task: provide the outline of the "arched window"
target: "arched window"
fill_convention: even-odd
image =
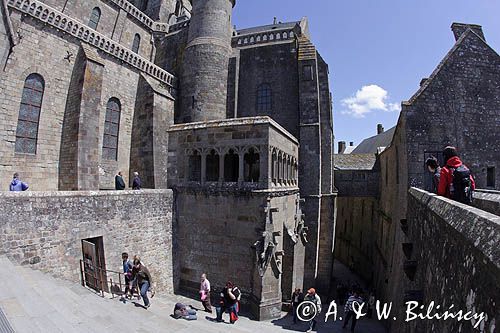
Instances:
[[[108,101],[106,109],[103,144],[103,150],[102,154],[104,159],[111,160],[117,160],[118,137],[119,135],[119,126],[121,109],[121,105],[118,99],[113,97]]]
[[[92,11],[88,25],[91,28],[95,30],[96,30],[100,19],[101,14],[101,10],[97,7],[95,7]]]
[[[209,153],[206,157],[206,181],[218,181],[219,177],[219,156],[215,150],[211,150],[210,155]]]
[[[189,170],[188,179],[190,181],[201,181],[201,156],[198,151],[194,151],[194,153],[193,154],[189,156],[188,166]]]
[[[272,155],[272,163],[271,170],[272,176],[271,174],[272,182],[275,184],[277,184],[277,170],[278,172],[277,154],[275,150],[273,150]]]
[[[260,112],[270,112],[272,109],[272,91],[270,85],[266,84],[263,84],[258,87],[257,92],[257,111]]]
[[[226,155],[224,157],[224,180],[227,182],[236,182],[238,181],[239,171],[239,157],[233,149],[230,149]]]
[[[250,148],[244,156],[244,178],[245,182],[258,182],[260,175],[260,157],[258,152],[254,148]]]
[[[19,112],[16,135],[15,152],[21,153],[36,154],[37,139],[41,107],[44,90],[44,78],[38,74],[33,73],[26,78],[23,90]]]
[[[138,53],[139,51],[140,43],[141,39],[140,35],[136,33],[133,40],[132,49],[133,52]]]

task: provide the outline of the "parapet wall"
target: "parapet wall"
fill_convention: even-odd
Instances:
[[[132,256],[137,253],[150,270],[158,290],[164,292],[173,292],[172,251],[172,210],[173,196],[171,190],[143,190],[145,191],[59,192],[0,192],[0,254],[5,254],[13,261],[51,274],[57,277],[76,282],[80,281],[79,261],[82,257],[82,239],[102,237],[106,267],[108,270],[122,271],[121,252],[127,252]]]
[[[439,310],[432,311],[432,313],[442,313],[453,304],[454,308],[449,311],[455,313],[460,310],[478,313],[484,312],[486,318],[476,329],[472,328],[477,321],[457,321],[456,319],[424,320],[417,319],[409,323],[404,323],[405,313],[398,316],[401,332],[495,332],[495,328],[500,322],[500,217],[476,208],[465,205],[415,188],[410,188],[408,200],[408,235],[413,245],[413,249],[406,252],[408,260],[405,264],[405,272],[410,281],[413,273],[413,282],[409,283],[414,290],[404,290],[408,299],[421,300],[425,306],[423,313],[427,313],[427,308],[432,301],[441,306]],[[412,272],[412,264],[416,263],[416,271]]]
[[[500,191],[488,190],[475,190],[474,193],[474,199],[473,204],[475,207],[491,213],[495,215],[500,215]]]

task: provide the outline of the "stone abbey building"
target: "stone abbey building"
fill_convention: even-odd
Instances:
[[[220,287],[230,278],[244,291],[244,302],[260,320],[279,316],[282,300],[289,298],[293,288],[315,286],[326,293],[330,289],[335,221],[332,150],[333,136],[328,67],[311,42],[307,20],[236,30],[230,22],[235,0],[2,0],[0,10],[0,178],[6,184],[17,171],[32,191],[14,196],[2,193],[3,207],[15,207],[9,217],[2,215],[2,251],[15,260],[72,280],[78,280],[78,261],[82,258],[81,241],[94,244],[96,265],[118,268],[120,252],[140,253],[158,279],[160,290],[196,291],[201,273],[206,271],[214,285]],[[140,193],[105,191],[114,189],[114,175],[121,170],[130,183],[134,172],[140,173],[145,190]]]

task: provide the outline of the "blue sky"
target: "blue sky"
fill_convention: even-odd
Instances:
[[[336,140],[353,141],[357,145],[362,139],[376,134],[376,123],[382,123],[386,130],[396,124],[400,102],[409,99],[418,88],[420,80],[430,74],[455,42],[450,27],[453,22],[473,23],[482,25],[486,40],[496,51],[500,53],[500,0],[238,0],[232,20],[238,29],[271,23],[275,15],[279,21],[295,21],[304,16],[308,17],[313,41],[329,65],[331,90],[334,98],[334,127]]]

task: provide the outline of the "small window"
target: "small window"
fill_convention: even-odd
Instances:
[[[113,97],[108,101],[106,109],[103,144],[103,158],[107,160],[117,160],[119,128],[120,119],[121,107],[120,103],[118,99]]]
[[[272,109],[272,92],[271,87],[267,84],[263,84],[258,87],[257,92],[257,111],[260,112],[270,112]]]
[[[16,134],[15,151],[19,153],[36,154],[36,150],[41,107],[44,90],[44,78],[38,74],[33,73],[26,78],[23,90],[19,112],[17,128]]]
[[[97,7],[95,7],[92,11],[89,22],[89,27],[95,30],[96,30],[100,19],[101,14],[101,10]]]
[[[495,171],[495,167],[488,167],[487,170],[487,187],[495,188],[496,179]]]
[[[133,40],[132,49],[133,52],[138,53],[139,51],[140,43],[141,39],[140,35],[136,33]]]

